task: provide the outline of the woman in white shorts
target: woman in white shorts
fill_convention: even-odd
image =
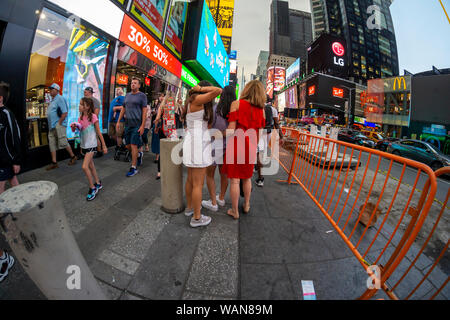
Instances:
[[[191,227],[207,226],[211,221],[211,217],[205,216],[201,214],[202,191],[206,173],[206,168],[213,164],[211,144],[211,137],[208,130],[212,124],[213,118],[213,107],[212,102],[216,97],[222,93],[222,89],[213,86],[207,81],[201,81],[197,86],[190,90],[187,99],[183,117],[187,125],[186,132],[183,144],[183,163],[188,169],[188,175],[185,187],[187,204],[187,208],[185,212],[185,216],[193,216],[190,223]]]

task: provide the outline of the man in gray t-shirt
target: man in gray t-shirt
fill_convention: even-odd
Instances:
[[[147,96],[143,93],[139,91],[140,85],[139,79],[133,78],[131,85],[131,92],[126,95],[123,107],[121,111],[117,122],[116,129],[117,131],[121,120],[124,115],[126,116],[125,121],[125,132],[124,137],[128,150],[130,150],[132,155],[132,165],[129,172],[127,173],[127,177],[133,176],[138,172],[137,167],[141,165],[143,159],[142,144],[142,136],[144,132],[147,115],[146,113],[147,109]]]

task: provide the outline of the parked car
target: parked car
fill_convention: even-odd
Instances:
[[[352,129],[343,129],[339,132],[338,136],[338,140],[363,146],[371,148],[375,148],[375,142],[374,142],[361,133]]]
[[[387,137],[383,139],[378,141],[375,146],[375,148],[380,150],[382,151],[386,151],[390,143],[395,142],[401,140],[397,138]]]
[[[433,145],[429,143],[423,141],[410,139],[405,139],[397,142],[393,142],[389,144],[387,151],[390,153],[412,159],[426,164],[431,167],[434,171],[444,166],[450,166],[450,157],[446,156],[438,149]]]

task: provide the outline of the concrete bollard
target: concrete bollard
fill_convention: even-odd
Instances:
[[[106,300],[106,296],[93,276],[77,244],[68,224],[58,192],[58,187],[55,183],[47,181],[37,181],[28,183],[9,189],[0,195],[0,228],[4,234],[15,256],[30,277],[45,296],[51,300],[76,300],[80,299],[99,300]]]
[[[183,198],[183,184],[182,165],[174,163],[172,156],[172,151],[177,145],[181,143],[181,139],[160,139],[160,153],[161,175],[161,186],[162,210],[168,213],[181,213],[185,208]]]

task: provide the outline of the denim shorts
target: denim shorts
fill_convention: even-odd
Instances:
[[[125,133],[124,137],[125,139],[126,145],[130,145],[130,144],[139,146],[138,147],[138,148],[142,146],[143,144],[142,138],[138,131],[139,129],[139,127],[126,127],[125,129]]]
[[[15,174],[12,167],[9,167],[5,168],[0,168],[0,181],[6,181],[12,179],[15,175]]]

